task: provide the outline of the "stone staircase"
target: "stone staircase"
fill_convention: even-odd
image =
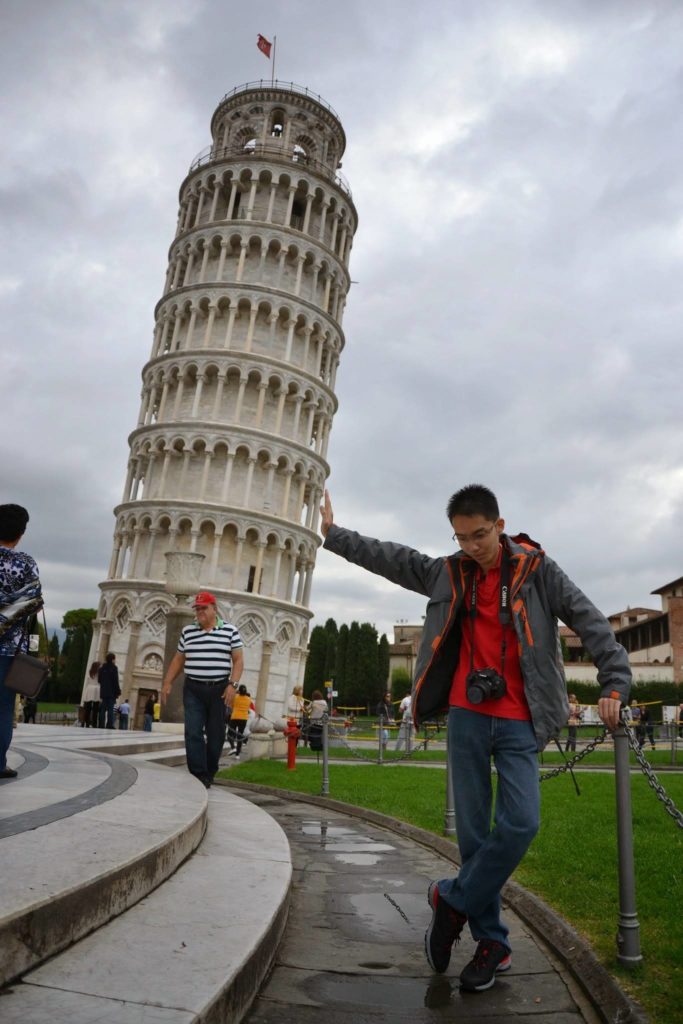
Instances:
[[[292,863],[286,838],[272,818],[253,804],[217,786],[208,791],[188,773],[159,764],[159,759],[181,764],[185,757],[177,735],[111,732],[64,726],[18,726],[8,762],[19,771],[18,779],[0,781],[0,845],[5,883],[0,892],[0,1015],[3,1024],[46,1022],[144,1024],[241,1020],[269,967],[286,919]]]

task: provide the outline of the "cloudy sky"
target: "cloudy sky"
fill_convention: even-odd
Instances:
[[[361,220],[352,255],[353,284],[344,321],[347,343],[337,381],[339,404],[328,453],[337,521],[439,555],[453,547],[444,509],[449,493],[468,482],[483,481],[497,492],[510,532],[524,530],[537,539],[607,614],[630,605],[659,606],[649,591],[683,574],[683,399],[683,5],[677,0],[421,0],[237,2],[214,0],[2,0],[0,91],[4,151],[0,167],[0,289],[3,500],[25,503],[33,515],[25,545],[41,564],[51,628],[68,608],[96,605],[111,553],[114,505],[122,498],[129,434],[138,419],[141,368],[150,354],[154,306],[160,296],[176,221],[178,188],[194,155],[210,142],[209,120],[221,96],[238,84],[270,75],[270,64],[255,47],[256,34],[277,35],[277,75],[320,93],[341,115],[349,143],[343,164]],[[424,601],[320,553],[311,600],[316,620],[366,618],[387,632],[398,618],[419,621]]]

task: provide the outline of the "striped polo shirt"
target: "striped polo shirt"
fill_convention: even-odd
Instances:
[[[235,649],[243,647],[243,642],[237,629],[232,624],[219,621],[215,628],[208,633],[195,623],[184,627],[181,633],[177,650],[185,656],[184,672],[186,676],[204,681],[224,681],[231,675],[232,661],[231,652]]]

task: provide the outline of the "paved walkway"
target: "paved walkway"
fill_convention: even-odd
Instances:
[[[475,947],[468,935],[456,949],[448,973],[434,976],[424,957],[423,936],[431,914],[425,898],[429,881],[453,873],[453,865],[409,839],[341,813],[293,800],[239,790],[240,794],[257,803],[277,820],[289,840],[293,865],[293,887],[288,924],[269,979],[245,1020],[251,1024],[350,1024],[410,1021],[414,1024],[447,1020],[488,1022],[514,1020],[516,1024],[595,1024],[603,1019],[543,943],[512,912],[507,913],[513,945],[513,967],[491,990],[478,994],[460,993],[457,977]]]

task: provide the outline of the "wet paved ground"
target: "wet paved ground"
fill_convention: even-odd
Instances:
[[[424,955],[424,932],[431,914],[425,897],[430,880],[452,874],[453,866],[412,841],[339,813],[294,801],[240,791],[273,816],[288,835],[295,873],[288,925],[271,974],[245,1020],[251,1024],[376,1024],[387,1022],[481,1021],[490,1024],[514,1019],[517,1024],[595,1024],[600,1019],[576,986],[516,916],[506,913],[513,947],[513,966],[489,991],[480,994],[460,993],[457,977],[475,949],[468,932],[454,952],[448,972],[443,976],[432,974]]]

